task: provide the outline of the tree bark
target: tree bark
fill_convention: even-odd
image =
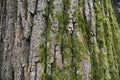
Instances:
[[[116,12],[116,7],[112,1],[114,9],[110,0],[0,0],[0,80],[119,80],[120,78],[120,35],[120,30],[117,21],[114,13],[113,8]]]

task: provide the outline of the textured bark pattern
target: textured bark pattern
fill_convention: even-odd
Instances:
[[[120,78],[120,58],[120,36],[119,38],[120,33],[115,16],[114,16],[110,0],[0,0],[0,80],[119,80]],[[115,10],[116,12],[116,5]],[[120,3],[115,3],[118,4]]]

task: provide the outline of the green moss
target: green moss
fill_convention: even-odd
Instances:
[[[120,64],[119,66],[120,62],[120,58],[119,60],[120,54],[120,45],[119,47],[120,41],[120,35],[119,37],[120,33],[120,30],[116,19],[115,15],[111,6],[112,6],[110,2],[109,3],[110,6],[108,6],[109,10],[108,11],[110,15],[109,19],[111,23],[111,27],[112,31],[111,30],[113,41],[112,45],[113,43],[113,48],[114,62],[115,60],[114,65],[116,66],[115,71],[116,69],[116,75],[113,75],[116,77],[113,77],[117,79],[115,80],[118,80],[120,77],[120,70],[117,69],[120,69]],[[117,75],[117,72],[119,72],[119,75]]]
[[[110,7],[111,5],[109,0],[105,0],[98,1],[100,0],[94,0],[94,9],[96,9],[92,12],[96,15],[94,17],[95,23],[96,24],[92,25],[91,21],[85,21],[85,17],[84,16],[80,10],[81,7],[83,7],[83,1],[81,0],[79,0],[77,5],[74,6],[75,10],[76,9],[73,15],[76,21],[74,27],[74,34],[69,34],[67,27],[69,23],[69,15],[68,10],[71,4],[70,4],[69,0],[63,0],[63,12],[59,12],[53,16],[53,7],[54,9],[53,1],[55,0],[51,0],[50,3],[48,1],[47,6],[45,9],[46,25],[45,29],[43,33],[43,36],[46,40],[43,44],[41,43],[39,51],[40,55],[40,63],[41,61],[43,68],[44,66],[43,76],[43,80],[50,80],[50,79],[52,75],[53,80],[80,80],[82,79],[81,64],[82,60],[87,60],[90,64],[91,62],[91,78],[94,80],[118,80],[119,78],[118,72],[119,72],[118,68],[120,68],[120,58],[119,60],[120,54],[120,49],[119,42],[120,44],[120,39],[119,35],[120,33],[112,8]],[[51,33],[52,33],[51,28],[51,27],[53,23],[50,18],[50,16],[52,17],[53,21],[57,19],[59,23],[58,27],[58,31],[56,33],[56,41],[59,45],[61,52],[60,50],[62,57],[62,62],[63,68],[61,71],[57,65],[56,67],[56,61],[53,65],[52,71],[53,69],[53,71],[51,75],[48,75],[49,72],[50,74],[50,67],[48,67],[48,62],[50,59],[50,54],[49,56],[50,50],[50,48],[52,40]],[[96,30],[96,34],[94,36],[90,34],[92,30],[93,25]],[[97,42],[96,43],[92,43],[93,36],[97,39]],[[86,56],[89,55],[90,55],[90,59]]]
[[[41,44],[38,51],[40,60],[40,62],[44,62],[45,57],[46,56],[42,54],[45,53],[45,45],[43,44]]]
[[[50,77],[47,75],[49,70],[48,63],[49,59],[50,47],[49,49],[50,46],[51,38],[50,34],[51,36],[51,27],[52,23],[50,19],[50,15],[51,17],[53,15],[52,11],[53,13],[52,9],[53,11],[53,1],[55,0],[49,0],[51,1],[46,1],[46,8],[44,10],[45,12],[43,16],[44,16],[46,23],[45,22],[46,25],[44,30],[42,34],[42,37],[46,40],[44,42],[40,44],[39,52],[40,60],[41,63],[43,68],[43,76],[42,74],[43,79],[41,80],[50,80],[48,78]]]
[[[42,76],[42,80],[50,80],[50,76],[47,74],[43,74]]]
[[[113,13],[112,6],[109,0],[102,1],[98,1],[96,0],[94,4],[95,8],[96,18],[96,32],[99,51],[99,70],[101,74],[98,76],[100,76],[99,79],[102,80],[119,80],[119,76],[118,73],[119,71],[117,65],[118,67],[116,60],[117,53],[116,52],[118,48],[116,45],[118,44],[118,43],[116,44],[116,39],[119,43],[118,39],[118,36],[116,32],[118,31],[119,34],[119,32],[118,27],[116,22],[117,22],[115,18]],[[115,47],[116,46],[116,49],[114,49]],[[97,77],[96,79],[98,80]]]
[[[104,27],[103,20],[104,22],[104,18],[103,14],[104,16],[104,11],[103,7],[102,2],[100,4],[100,1],[95,1],[95,5],[94,3],[95,7],[95,11],[96,23],[95,22],[96,28],[96,33],[98,45],[99,51],[98,58],[99,56],[99,66],[98,64],[99,68],[99,73],[100,73],[98,78],[95,79],[102,80],[110,80],[109,70],[109,66],[107,56],[106,44],[104,35],[105,35]]]
[[[63,35],[62,34],[64,30],[63,19],[63,14],[61,13],[57,13],[55,17],[57,18],[59,22],[57,35],[56,38],[57,42],[60,43],[62,42],[62,39]]]
[[[108,57],[109,67],[110,71],[109,72],[112,80],[119,80],[119,74],[118,65],[116,63],[116,57],[117,55],[114,50],[115,46],[114,48],[113,34],[112,31],[112,27],[115,27],[110,25],[112,24],[110,23],[115,23],[109,20],[111,19],[109,17],[110,15],[111,17],[114,16],[113,11],[111,6],[112,6],[110,2],[111,1],[106,0],[104,3],[104,5],[105,9],[104,7],[106,15],[105,15],[105,19],[104,23],[105,21],[104,25],[104,29],[106,33],[105,32],[106,36],[105,34],[106,42]],[[107,15],[109,14],[109,16],[108,16]]]

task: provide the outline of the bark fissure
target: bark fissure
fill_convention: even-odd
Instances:
[[[117,21],[114,14],[110,0],[0,0],[0,80],[92,80],[120,80],[120,58],[119,60],[120,54],[120,39],[119,34],[120,36],[120,30],[118,26]],[[117,3],[112,1],[113,3],[113,7],[117,7],[114,11],[119,10],[117,6],[119,6],[119,2]]]

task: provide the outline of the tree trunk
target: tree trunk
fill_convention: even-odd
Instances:
[[[0,0],[0,80],[119,80],[120,78],[120,36],[120,32],[116,18],[113,11],[111,1],[109,0]],[[114,2],[113,4],[114,9],[116,9],[116,5],[114,8]],[[118,22],[120,21],[118,18]]]

